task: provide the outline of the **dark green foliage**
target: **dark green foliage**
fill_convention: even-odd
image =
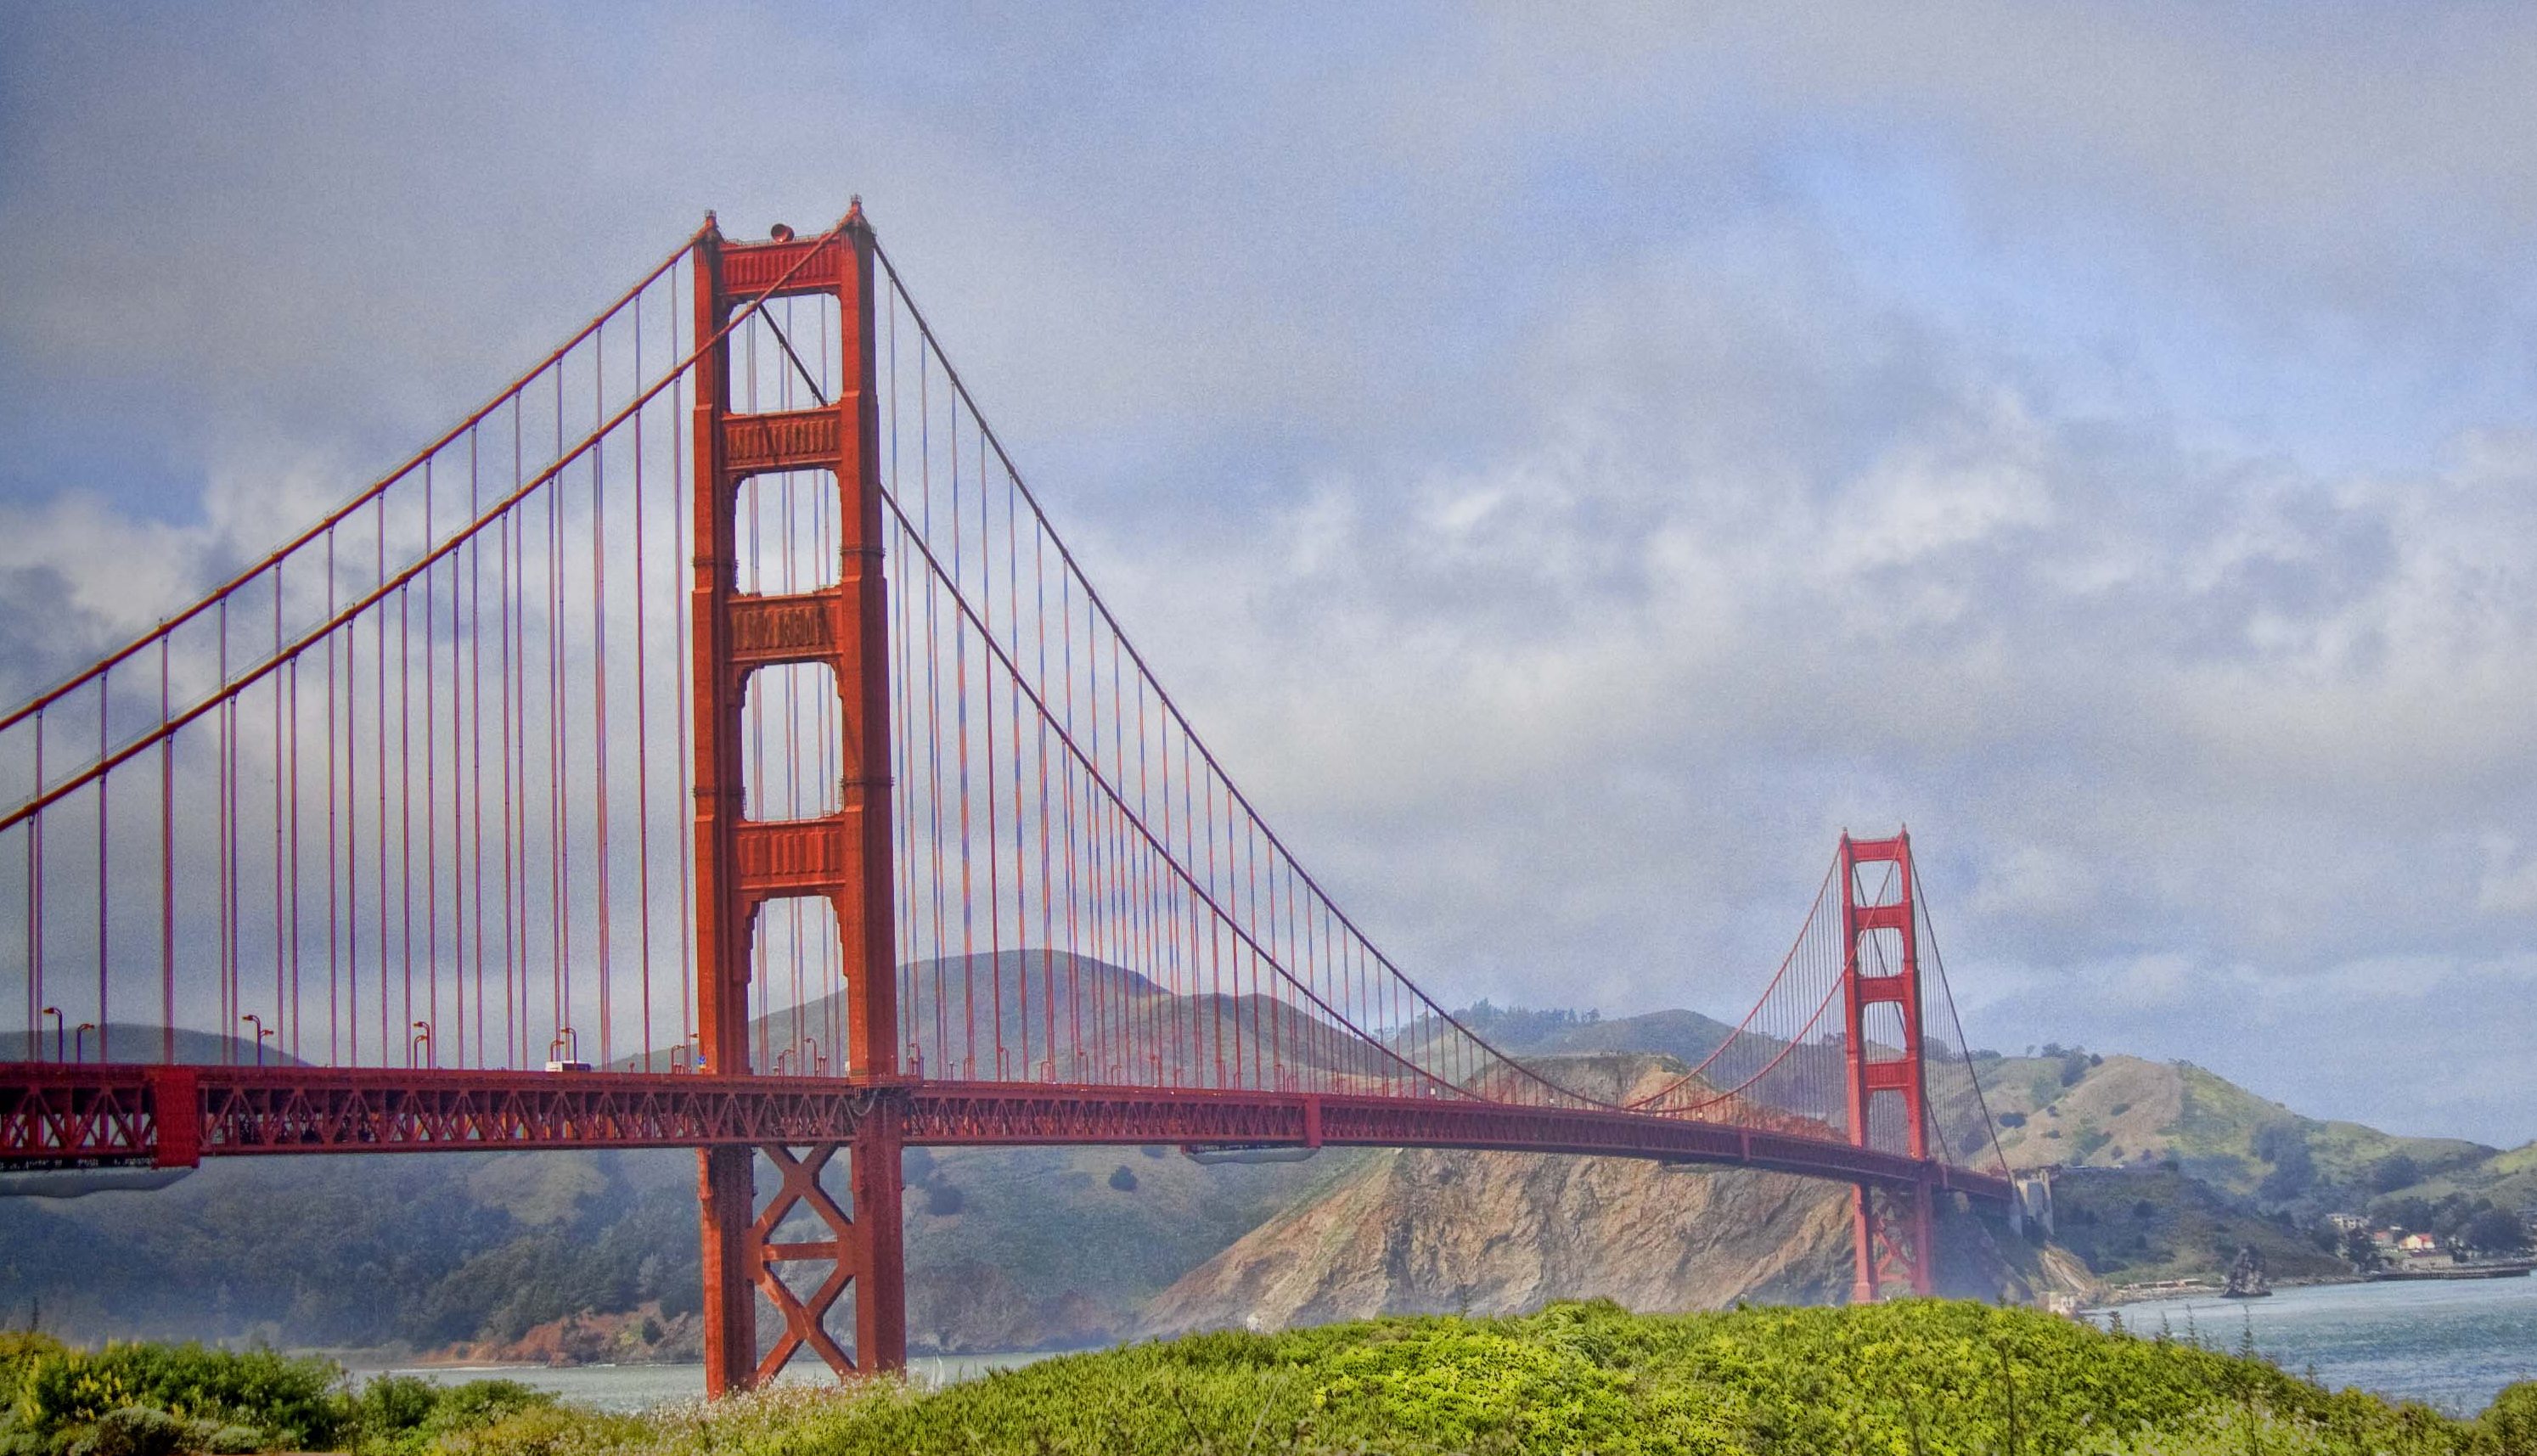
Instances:
[[[201,1336],[342,1347],[468,1341],[590,1309],[615,1311],[657,1298],[671,1315],[698,1303],[693,1176],[669,1154],[505,1155],[437,1159],[325,1158],[209,1167],[164,1192],[97,1195],[63,1207],[0,1199],[0,1308],[14,1316],[39,1302],[49,1325],[83,1335]]]
[[[2372,1206],[2372,1213],[2377,1224],[2411,1233],[2425,1233],[2484,1253],[2515,1252],[2528,1246],[2527,1229],[2517,1215],[2487,1198],[2452,1192],[2436,1201],[2415,1195],[2380,1199]]]
[[[434,1449],[444,1436],[481,1430],[525,1411],[549,1409],[556,1404],[554,1396],[507,1379],[477,1380],[446,1387],[409,1376],[388,1375],[375,1378],[364,1386],[354,1406],[358,1449],[373,1456],[398,1456]]]
[[[84,1456],[169,1456],[183,1444],[187,1431],[185,1424],[166,1413],[144,1406],[124,1406],[99,1417],[86,1441]]]
[[[438,1402],[438,1386],[417,1376],[388,1374],[374,1378],[363,1387],[355,1405],[355,1419],[365,1432],[383,1434],[407,1430],[421,1425]]]
[[[522,1410],[552,1406],[556,1402],[552,1392],[541,1391],[511,1379],[481,1379],[441,1388],[435,1406],[423,1424],[426,1428],[440,1430],[466,1428],[488,1424]]]
[[[231,1456],[273,1449],[423,1452],[444,1436],[492,1424],[525,1410],[553,1406],[554,1397],[509,1380],[487,1380],[445,1388],[411,1376],[381,1376],[355,1392],[343,1367],[323,1359],[287,1357],[265,1350],[234,1352],[194,1345],[112,1344],[95,1352],[75,1349],[41,1335],[0,1334],[0,1450],[10,1456],[169,1456],[180,1451]]]
[[[1134,1192],[1139,1184],[1137,1174],[1124,1164],[1114,1170],[1107,1179],[1109,1188],[1122,1192]]]
[[[2537,1456],[2537,1381],[2521,1381],[2504,1388],[2483,1415],[2478,1424],[2485,1445],[2480,1449],[2498,1456]]]
[[[2309,1190],[2316,1182],[2316,1172],[2307,1127],[2295,1120],[2283,1120],[2258,1128],[2251,1142],[2254,1155],[2271,1166],[2255,1190],[2261,1202],[2276,1204],[2287,1203]]]
[[[2244,1245],[2258,1248],[2273,1279],[2348,1275],[2349,1263],[2282,1223],[2253,1216],[2199,1181],[2167,1169],[2090,1170],[2072,1171],[2055,1184],[2056,1240],[2081,1258],[2097,1274],[2134,1280],[2187,1277],[2225,1268]]]
[[[532,1327],[586,1310],[627,1308],[635,1302],[635,1262],[612,1256],[612,1251],[555,1232],[504,1243],[466,1262],[432,1288],[409,1321],[426,1343],[468,1339],[481,1333],[498,1340],[516,1339]]]
[[[349,1413],[341,1368],[323,1360],[285,1357],[270,1351],[230,1352],[194,1345],[111,1345],[94,1352],[25,1344],[12,1353],[13,1421],[24,1433],[51,1440],[69,1434],[93,1456],[113,1456],[97,1443],[122,1440],[146,1447],[158,1428],[146,1418],[119,1416],[127,1408],[139,1407],[182,1422],[251,1427],[278,1445],[306,1449],[325,1448],[344,1430]],[[123,1456],[154,1456],[150,1451],[135,1449]]]
[[[2526,1226],[2518,1216],[2506,1210],[2488,1204],[2468,1217],[2457,1233],[2458,1241],[2473,1250],[2483,1253],[2512,1253],[2526,1249],[2530,1242]]]
[[[2403,1153],[2395,1153],[2378,1161],[2370,1169],[2370,1182],[2373,1191],[2382,1193],[2394,1191],[2420,1181],[2423,1173],[2415,1159]]]

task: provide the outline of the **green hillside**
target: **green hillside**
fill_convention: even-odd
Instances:
[[[2067,1049],[2053,1055],[1986,1058],[1979,1064],[1986,1099],[2002,1124],[2001,1147],[2013,1166],[2154,1167],[2170,1163],[2218,1189],[2263,1206],[2310,1215],[2345,1207],[2358,1209],[2374,1197],[2439,1176],[2463,1174],[2496,1159],[2496,1150],[2464,1140],[2401,1137],[2355,1123],[2307,1117],[2188,1062],[2166,1063]]]
[[[2208,1277],[2228,1268],[2244,1247],[2255,1247],[2275,1281],[2347,1277],[2351,1266],[2308,1237],[2261,1217],[2187,1174],[2156,1168],[2075,1171],[2054,1181],[2056,1219],[2053,1242],[2077,1254],[2097,1277],[2117,1285]]]
[[[2476,1162],[2446,1168],[2423,1178],[2419,1183],[2405,1187],[2405,1192],[2435,1199],[2454,1193],[2485,1198],[2504,1207],[2523,1210],[2537,1207],[2537,1141]]]

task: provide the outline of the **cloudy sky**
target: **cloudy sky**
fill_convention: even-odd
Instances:
[[[2537,1129],[2537,18],[2507,7],[2048,5],[1758,10],[1364,7],[642,7],[6,8],[0,50],[0,696],[21,697],[278,539],[497,388],[716,209],[734,233],[827,223],[857,192],[1008,443],[1197,723],[1361,922],[1446,999],[1734,1011],[1792,935],[1838,832],[1911,824],[1973,1040],[2012,1050],[2046,1039],[2199,1061],[2308,1111],[2509,1144]]]

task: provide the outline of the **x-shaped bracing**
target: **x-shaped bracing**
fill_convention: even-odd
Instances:
[[[784,1317],[785,1330],[759,1361],[753,1382],[762,1387],[807,1344],[840,1376],[858,1373],[860,1366],[833,1338],[826,1326],[827,1315],[862,1270],[864,1251],[852,1220],[819,1181],[822,1171],[842,1145],[823,1143],[798,1158],[784,1146],[766,1146],[760,1150],[781,1174],[781,1185],[751,1226],[758,1287]],[[811,1209],[830,1232],[827,1238],[780,1242],[772,1236],[798,1206]],[[779,1264],[820,1261],[831,1264],[827,1275],[806,1298],[798,1297],[780,1276]]]

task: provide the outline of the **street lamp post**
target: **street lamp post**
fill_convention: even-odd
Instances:
[[[48,1015],[54,1019],[56,1030],[55,1061],[59,1062],[65,1060],[64,1016],[58,1006],[46,1006],[41,1008],[39,1015]],[[36,1050],[35,1055],[40,1060],[40,1051]]]
[[[273,1035],[272,1030],[264,1026],[260,1016],[254,1013],[248,1013],[241,1016],[241,1022],[252,1025],[255,1029],[255,1051],[256,1065],[260,1068],[265,1065],[265,1040]]]

